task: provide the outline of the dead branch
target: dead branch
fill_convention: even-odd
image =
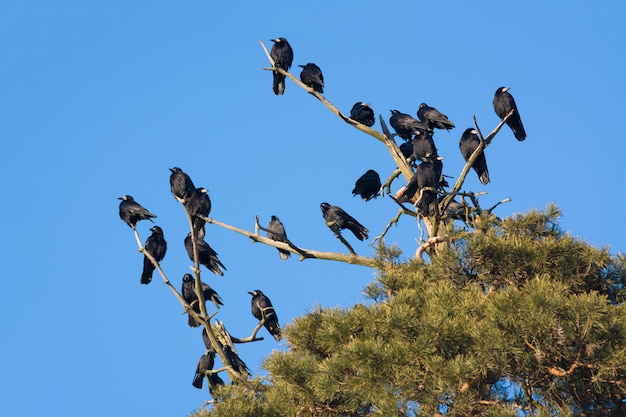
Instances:
[[[301,248],[297,251],[290,247],[287,243],[275,241],[266,237],[238,228],[208,217],[201,217],[208,223],[217,225],[245,236],[249,238],[254,242],[259,242],[273,247],[278,248],[295,253],[301,254],[300,260],[311,259],[316,259],[331,260],[370,267],[374,267],[378,264],[375,259],[359,255],[353,253],[345,254],[334,252],[325,252]]]

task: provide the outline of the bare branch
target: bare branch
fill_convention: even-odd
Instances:
[[[432,246],[445,242],[449,237],[450,236],[435,236],[426,240],[425,244],[420,245],[416,252],[415,258],[420,258],[426,250]]]
[[[475,125],[480,139],[480,142],[478,146],[467,161],[460,174],[456,182],[449,193],[442,201],[440,204],[440,210],[445,212],[445,209],[453,199],[453,194],[460,190],[473,164],[478,157],[491,142],[495,136],[514,112],[512,109],[501,121],[487,137],[483,139],[483,137],[475,117],[474,118]]]
[[[315,91],[303,83],[292,74],[280,67],[275,67],[274,63],[267,48],[261,40],[260,42],[272,66],[271,68],[262,68],[265,70],[275,71],[289,78],[305,91],[316,97],[323,104],[334,114],[341,119],[357,129],[373,137],[383,143],[389,150],[396,163],[408,181],[412,175],[412,171],[396,145],[391,135],[383,134],[371,128],[353,120],[340,111],[333,105],[321,94]],[[392,146],[396,146],[397,152],[393,151]],[[381,126],[384,126],[384,123],[381,116]]]
[[[263,336],[257,338],[256,336],[258,332],[266,320],[262,320],[257,323],[257,324],[255,328],[253,329],[252,333],[249,337],[245,338],[239,338],[233,337],[231,334],[231,339],[233,343],[245,343],[264,340]]]
[[[385,228],[382,233],[373,239],[372,244],[373,244],[377,241],[382,241],[384,237],[391,227],[393,225],[397,225],[398,221],[402,214],[406,214],[416,216],[417,214],[407,209],[395,199],[396,198],[391,197],[393,201],[395,201],[401,207],[396,215],[390,220]]]
[[[374,267],[378,264],[375,259],[354,254],[345,254],[333,252],[325,252],[301,248],[297,251],[292,249],[287,243],[275,241],[266,237],[238,228],[208,217],[201,217],[208,223],[217,225],[245,236],[255,242],[259,242],[273,247],[278,248],[295,253],[301,254],[300,260],[309,259],[318,259],[331,260],[370,267]]]

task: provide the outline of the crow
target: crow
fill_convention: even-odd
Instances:
[[[421,103],[417,112],[418,118],[427,125],[429,129],[435,128],[448,130],[456,126],[451,122],[449,120],[446,115],[443,114],[436,109],[427,105],[426,103]]]
[[[405,159],[410,158],[412,158],[411,157],[413,153],[413,146],[412,142],[408,142],[404,141],[399,147],[400,150]]]
[[[373,198],[376,198],[381,187],[381,182],[379,174],[374,170],[370,169],[357,180],[351,194],[355,195],[359,194],[363,200],[368,201]]]
[[[210,394],[215,397],[215,389],[220,386],[224,386],[225,384],[223,380],[221,378],[217,373],[213,373],[208,375],[209,389]]]
[[[401,194],[409,200],[413,202],[413,198],[417,191],[421,191],[421,197],[418,196],[417,207],[424,215],[429,216],[435,215],[438,209],[437,198],[437,193],[442,184],[442,163],[440,157],[432,155],[422,159],[422,163],[418,165],[414,174]]]
[[[223,272],[221,269],[227,270],[225,267],[217,257],[217,253],[202,239],[196,239],[197,252],[199,257],[198,261],[208,269],[217,275],[223,276]],[[194,261],[193,244],[191,236],[191,233],[188,233],[184,241],[184,244],[190,260]]]
[[[201,187],[195,189],[184,204],[187,211],[192,220],[192,228],[196,237],[203,239],[205,235],[205,224],[207,222],[198,216],[208,217],[211,210],[211,201],[208,195],[208,190]]]
[[[273,214],[269,223],[267,227],[268,230],[267,235],[271,240],[282,242],[287,242],[287,237],[286,232],[284,226],[278,217]],[[291,255],[289,251],[284,250],[278,248],[279,254],[281,259],[285,260],[289,259]]]
[[[181,293],[185,302],[190,305],[195,312],[199,314],[201,312],[197,295],[195,288],[195,280],[192,275],[187,273],[183,277]],[[223,303],[220,297],[215,290],[212,289],[208,284],[201,282],[204,301],[210,300],[215,304],[216,308],[220,308]],[[201,324],[194,319],[193,315],[188,315],[188,325],[191,327],[197,327]]]
[[[244,375],[251,375],[247,366],[232,349],[229,345],[223,346],[223,351],[227,359],[228,365],[232,367],[237,373]]]
[[[315,91],[319,93],[323,93],[324,80],[323,75],[320,68],[316,64],[312,63],[308,63],[305,65],[299,65],[302,69],[300,76],[301,81],[306,85],[311,88]]]
[[[293,51],[288,41],[285,38],[282,37],[270,40],[274,43],[271,50],[270,55],[274,62],[274,67],[279,67],[287,71],[291,67],[293,60]],[[277,95],[281,95],[284,93],[285,85],[285,76],[273,70],[273,92]]]
[[[355,219],[338,206],[332,206],[325,202],[322,202],[320,206],[325,223],[335,234],[340,234],[340,230],[348,228],[353,233],[358,240],[363,240],[368,238],[368,230]]]
[[[171,173],[170,178],[170,186],[171,192],[178,201],[184,204],[186,201],[194,191],[196,188],[193,183],[191,179],[180,167],[174,167],[170,169]]]
[[[366,126],[370,127],[374,125],[375,119],[374,112],[368,103],[358,102],[353,105],[350,114],[350,118]]]
[[[117,199],[122,200],[119,206],[119,214],[120,218],[132,228],[135,229],[136,224],[141,220],[148,220],[152,222],[151,218],[156,218],[157,216],[151,213],[146,209],[134,200],[132,196],[128,195],[123,196]]]
[[[264,320],[264,326],[275,339],[276,341],[280,341],[282,337],[281,333],[281,329],[278,323],[278,318],[274,308],[268,297],[260,290],[255,290],[247,293],[252,294],[251,307],[252,313],[255,318],[260,321]]]
[[[526,133],[523,126],[519,112],[514,99],[510,93],[508,93],[509,88],[503,87],[499,87],[495,93],[493,103],[496,114],[502,119],[506,116],[509,111],[514,110],[514,112],[505,123],[510,127],[518,141],[523,141],[526,137]]]
[[[422,160],[422,159],[431,155],[438,155],[436,146],[434,142],[432,132],[420,131],[415,134],[411,142],[412,150],[410,157],[411,161]]]
[[[195,388],[202,389],[204,379],[206,375],[205,372],[213,369],[215,357],[216,352],[212,350],[207,350],[200,358],[195,372],[194,377],[192,384]]]
[[[472,128],[468,128],[463,132],[459,145],[461,153],[466,162],[468,161],[470,157],[480,144],[480,140],[477,134],[477,131]],[[479,178],[481,183],[485,185],[489,183],[490,180],[485,155],[482,151],[472,165]]]
[[[458,220],[465,222],[467,221],[469,214],[469,207],[459,202],[455,199],[452,199],[444,211],[444,213],[449,219]],[[438,198],[439,204],[446,197],[443,195]]]
[[[159,262],[163,259],[166,253],[167,246],[162,229],[158,226],[154,226],[150,229],[153,233],[148,237],[145,243],[144,248],[149,254],[153,256],[156,261]],[[156,267],[146,256],[144,256],[143,271],[140,279],[141,284],[148,284],[151,282],[153,273]]]
[[[397,134],[399,136],[406,141],[411,140],[412,135],[418,132],[427,131],[431,130],[426,125],[418,120],[407,114],[402,113],[397,110],[391,110],[392,115],[389,120],[390,125],[393,127]]]

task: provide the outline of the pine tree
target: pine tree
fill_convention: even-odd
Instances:
[[[417,415],[480,416],[557,415],[622,416],[626,411],[626,315],[623,282],[625,267],[623,256],[612,256],[607,249],[597,249],[561,231],[558,225],[559,210],[552,205],[546,211],[534,211],[502,220],[485,215],[478,218],[475,231],[450,230],[454,243],[441,250],[427,263],[418,259],[408,263],[398,263],[400,252],[395,248],[378,247],[378,278],[364,290],[374,303],[355,305],[347,309],[319,308],[295,320],[285,331],[291,349],[286,352],[275,352],[263,363],[270,376],[221,388],[211,412],[205,410],[197,416],[411,416]]]
[[[203,326],[207,351],[216,354],[224,367],[206,372],[213,407],[199,411],[196,416],[236,417],[259,416],[464,416],[621,416],[626,415],[626,291],[623,286],[626,263],[622,255],[612,255],[608,249],[594,247],[562,231],[559,226],[560,210],[552,204],[547,209],[500,219],[493,214],[493,208],[481,209],[476,194],[460,190],[472,165],[515,111],[511,110],[485,138],[474,120],[479,143],[450,190],[433,154],[422,160],[432,165],[428,185],[414,181],[418,171],[398,147],[383,118],[379,117],[382,133],[341,113],[317,90],[310,88],[274,62],[266,48],[272,71],[294,81],[345,122],[383,143],[398,168],[381,187],[381,194],[391,194],[391,185],[398,177],[406,180],[393,198],[401,207],[382,233],[373,240],[378,243],[376,257],[359,256],[337,230],[333,231],[346,247],[349,254],[311,250],[297,246],[284,235],[279,240],[261,236],[258,231],[273,232],[260,226],[257,216],[254,232],[239,229],[202,214],[194,214],[183,204],[190,226],[187,251],[194,264],[194,283],[199,308],[176,291],[153,257],[143,249],[137,230],[135,234],[140,250],[152,263],[193,320]],[[290,346],[286,352],[273,352],[263,364],[270,376],[249,378],[247,367],[236,354],[233,344],[261,340],[255,336],[265,321],[261,319],[248,338],[234,338],[206,309],[200,276],[200,250],[218,259],[194,226],[194,216],[205,224],[216,225],[300,257],[332,260],[375,268],[378,278],[363,290],[371,302],[344,308],[319,308],[294,320],[283,332]],[[383,243],[387,230],[403,215],[414,216],[425,225],[426,235],[411,258],[403,259],[401,249]],[[231,383],[223,384],[219,372],[226,372]],[[413,126],[423,125],[414,119]]]

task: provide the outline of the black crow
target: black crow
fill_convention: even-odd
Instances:
[[[208,217],[211,209],[211,201],[208,195],[208,190],[201,187],[195,189],[193,193],[189,197],[185,203],[186,209],[192,220],[192,226],[195,236],[202,240],[205,235],[205,223],[207,222],[198,216]]]
[[[213,350],[213,347],[208,336],[206,332],[206,328],[204,326],[202,329],[202,336],[203,342],[207,350]]]
[[[499,87],[495,93],[493,103],[496,114],[502,119],[503,119],[510,110],[516,110],[506,122],[506,124],[510,127],[518,141],[523,141],[526,137],[526,133],[523,126],[519,112],[514,99],[510,93],[508,93],[509,88],[503,87]]]
[[[158,226],[153,226],[150,230],[154,233],[148,237],[145,243],[144,248],[148,253],[154,257],[157,262],[159,262],[165,257],[167,246],[162,229]],[[156,268],[152,262],[145,255],[144,257],[143,271],[140,279],[141,284],[149,284],[152,279],[153,272]]]
[[[370,127],[374,125],[375,119],[374,112],[368,103],[358,102],[353,105],[350,114],[350,118],[366,126]]]
[[[156,218],[157,216],[151,213],[146,209],[134,200],[132,196],[126,195],[117,199],[122,200],[119,206],[119,214],[120,218],[132,228],[135,229],[135,225],[141,220],[148,220],[152,222],[151,218]]]
[[[381,180],[379,174],[375,171],[370,169],[365,173],[356,181],[352,194],[355,195],[359,194],[363,200],[368,201],[373,198],[376,198],[381,187]]]
[[[268,230],[267,235],[271,240],[282,242],[287,242],[286,236],[287,237],[284,226],[278,217],[273,214],[269,223],[267,227]],[[290,252],[282,249],[278,249],[281,260],[287,260],[291,256]]]
[[[436,146],[434,142],[432,133],[425,131],[420,131],[416,133],[411,142],[412,147],[412,151],[410,157],[411,161],[422,160],[422,159],[431,155],[438,155]]]
[[[197,365],[192,384],[195,388],[202,389],[204,379],[206,375],[205,372],[213,369],[215,356],[215,351],[207,350],[205,354],[201,356]]]
[[[319,93],[323,93],[324,80],[323,75],[320,68],[316,64],[312,63],[308,63],[305,65],[299,65],[302,69],[300,76],[301,81],[306,85],[311,88],[315,91]]]
[[[199,302],[195,288],[195,280],[192,275],[187,273],[183,277],[181,293],[184,299],[192,308],[197,313],[201,313]],[[223,305],[222,300],[215,290],[212,289],[208,284],[201,282],[204,301],[210,300],[215,304],[216,308],[220,309],[220,305]],[[188,325],[191,327],[197,327],[201,324],[195,320],[192,315],[188,315]]]
[[[427,131],[430,129],[426,125],[418,120],[407,114],[402,113],[397,110],[391,110],[392,115],[389,120],[390,125],[393,127],[397,134],[399,136],[406,141],[411,140],[412,135],[420,131]]]
[[[275,67],[279,67],[287,71],[288,71],[292,64],[293,60],[293,51],[288,41],[285,38],[281,37],[279,38],[270,40],[274,43],[271,49],[270,55],[274,62]],[[281,95],[284,93],[285,85],[285,76],[275,71],[273,73],[273,92],[277,95]]]
[[[466,162],[467,161],[480,144],[480,140],[475,129],[471,128],[467,128],[463,133],[459,144],[461,153]],[[485,185],[489,183],[490,180],[485,156],[483,151],[475,161],[472,166],[479,178],[481,183]]]
[[[412,142],[404,141],[399,147],[400,150],[405,159],[409,158],[412,156],[413,152],[413,146]]]
[[[222,269],[226,270],[225,266],[219,260],[216,252],[202,239],[197,238],[196,243],[199,263],[203,265],[212,272],[223,277],[223,273]],[[191,236],[189,232],[184,241],[184,244],[190,260],[194,261],[193,244]]]
[[[196,188],[193,183],[190,177],[183,171],[178,167],[169,168],[171,172],[170,179],[170,184],[171,192],[174,196],[179,202],[184,203],[190,196]]]
[[[441,158],[435,155],[431,155],[423,159],[421,164],[417,166],[416,171],[403,191],[403,196],[412,201],[417,191],[421,191],[421,198],[417,196],[419,199],[417,207],[425,216],[433,216],[437,211],[437,192],[441,185],[442,179],[442,165]]]
[[[340,230],[348,228],[355,236],[355,237],[361,241],[368,238],[368,230],[355,219],[338,206],[332,206],[325,202],[322,202],[320,206],[325,223],[335,234],[340,234]]]
[[[264,320],[264,326],[275,339],[276,341],[280,341],[282,337],[277,315],[271,302],[267,296],[260,290],[255,290],[247,293],[252,294],[251,307],[253,316],[260,321]]]
[[[223,380],[221,378],[217,373],[208,374],[209,390],[210,393],[213,397],[215,393],[215,389],[220,386],[224,386],[225,384]]]
[[[426,103],[421,103],[417,112],[418,118],[423,122],[431,129],[435,128],[448,130],[456,126],[451,122],[449,120],[446,115],[443,114],[436,109],[427,105]]]
[[[243,375],[250,375],[249,369],[246,365],[232,349],[229,345],[223,346],[223,351],[227,359],[229,365],[237,372]]]
[[[449,219],[458,220],[466,222],[469,214],[469,207],[468,207],[454,199],[448,204],[444,212],[444,213]],[[445,198],[445,194],[439,197],[439,204]]]

